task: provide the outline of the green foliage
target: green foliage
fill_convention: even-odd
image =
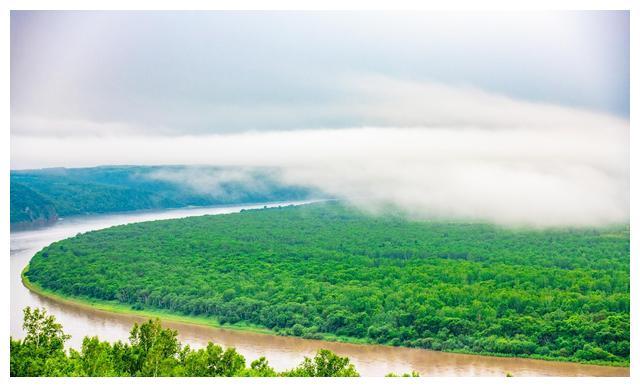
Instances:
[[[186,375],[193,376],[211,377],[220,376],[234,376],[248,373],[252,376],[276,376],[274,375],[269,375],[269,371],[274,372],[268,365],[267,359],[261,358],[263,363],[252,364],[251,370],[256,372],[245,371],[245,361],[244,357],[236,352],[234,348],[230,348],[223,350],[221,346],[209,343],[206,348],[195,351],[189,351],[184,357],[183,361]]]
[[[177,331],[169,329],[163,329],[160,324],[160,320],[156,319],[141,325],[135,324],[131,331],[129,340],[131,344],[131,356],[133,368],[128,371],[137,376],[168,376],[177,364],[177,360],[175,356],[180,350],[180,344],[177,339]]]
[[[412,373],[404,373],[400,376],[404,377],[420,377],[420,375],[418,372],[414,371],[410,372]],[[385,377],[399,377],[399,375],[396,374],[392,372],[393,373],[386,374]]]
[[[114,366],[114,362],[111,345],[106,342],[101,342],[98,337],[85,337],[82,344],[82,349],[80,353],[73,352],[73,358],[79,363],[84,375],[93,377],[108,376],[117,376],[118,372]]]
[[[309,197],[312,193],[309,189],[295,186],[285,186],[272,177],[273,171],[266,169],[247,170],[235,168],[195,167],[170,166],[160,167],[123,166],[119,167],[74,168],[58,168],[18,171],[11,171],[10,179],[11,203],[10,221],[14,229],[46,225],[55,221],[60,216],[91,214],[210,205],[275,201],[298,200]],[[210,184],[201,188],[192,187],[176,177],[182,175],[187,181],[194,172],[199,179],[206,179]]]
[[[11,182],[10,187],[10,212],[11,228],[15,230],[29,227],[30,226],[45,226],[57,220],[57,213],[52,203],[44,197],[21,183]]]
[[[64,332],[53,316],[47,316],[45,310],[25,308],[24,327],[27,333],[23,340],[10,339],[10,376],[88,376],[93,377],[116,376],[150,376],[227,377],[238,376],[261,377],[288,376],[328,376],[337,377],[358,375],[348,358],[338,356],[327,350],[320,350],[313,359],[306,358],[297,368],[278,374],[270,367],[266,358],[262,357],[252,362],[250,367],[246,368],[245,358],[233,348],[226,349],[209,342],[205,349],[191,350],[188,345],[183,348],[177,337],[177,331],[162,327],[159,320],[150,320],[140,325],[135,323],[130,333],[129,343],[115,342],[117,343],[101,342],[98,337],[85,337],[80,351],[70,350],[68,354],[64,351],[63,344],[69,337]]]
[[[34,256],[26,275],[31,282],[64,296],[80,297],[177,314],[209,317],[223,323],[247,323],[265,327],[279,333],[310,338],[333,338],[337,336],[360,341],[440,350],[622,364],[629,362],[629,226],[588,229],[511,230],[489,225],[441,222],[412,222],[396,216],[371,217],[337,203],[327,203],[125,225],[88,233],[50,245]]]
[[[354,377],[359,376],[354,367],[349,361],[348,357],[339,357],[330,351],[325,349],[320,349],[313,359],[306,357],[301,365],[294,369],[284,373],[283,376],[300,377]]]
[[[245,371],[245,376],[266,377],[272,377],[277,375],[273,368],[270,367],[265,357],[260,357],[260,358],[252,362],[250,369]]]
[[[70,337],[62,332],[62,326],[56,321],[54,316],[48,316],[44,310],[27,308],[24,311],[23,328],[27,334],[23,340],[16,340],[10,339],[10,349],[11,353],[10,370],[11,375],[33,375],[38,376],[51,374],[53,369],[68,367],[64,360],[64,343]]]

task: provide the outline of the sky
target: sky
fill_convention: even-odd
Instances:
[[[387,83],[370,80],[380,78],[399,83],[433,83],[478,89],[522,100],[583,108],[627,118],[629,110],[629,17],[627,12],[536,12],[532,13],[350,12],[71,12],[13,11],[11,18],[11,97],[12,129],[17,133],[45,130],[106,133],[125,129],[131,131],[213,133],[261,130],[391,125],[430,125],[428,116],[405,119],[391,114],[381,117],[377,113],[377,104],[397,101],[397,96],[388,96]]]
[[[422,12],[89,12],[13,11],[11,15],[11,168],[16,169],[62,166],[71,167],[111,164],[200,164],[280,167],[283,181],[314,186],[372,209],[391,203],[417,217],[463,217],[506,224],[561,225],[586,225],[628,221],[629,204],[629,12],[620,11],[565,11],[520,13]]]

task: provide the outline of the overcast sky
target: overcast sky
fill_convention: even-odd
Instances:
[[[119,130],[162,132],[215,133],[268,129],[273,130],[311,128],[434,124],[429,116],[380,115],[379,104],[383,103],[391,110],[404,107],[404,100],[414,96],[393,95],[388,82],[407,84],[428,82],[483,90],[517,99],[582,108],[627,118],[629,109],[629,18],[627,12],[445,13],[343,12],[339,13],[253,12],[11,12],[11,96],[12,130],[17,134],[53,130],[58,134],[97,131],[103,134]],[[422,110],[420,101],[412,101],[418,111]]]
[[[311,185],[370,206],[392,203],[418,214],[475,218],[497,222],[546,225],[611,223],[629,219],[629,12],[438,13],[425,12],[11,12],[11,166],[15,169],[57,166],[89,166],[105,164],[203,164],[280,167],[287,182]]]

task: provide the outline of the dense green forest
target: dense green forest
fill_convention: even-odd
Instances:
[[[177,338],[177,331],[163,328],[159,320],[151,320],[138,326],[136,322],[130,332],[129,343],[100,341],[98,337],[84,337],[80,351],[71,349],[67,352],[64,347],[65,341],[69,339],[54,316],[48,315],[45,310],[25,308],[23,326],[26,332],[25,338],[21,340],[10,339],[10,376],[87,376],[91,377],[114,376],[193,376],[202,377],[231,376],[264,377],[282,376],[305,377],[346,377],[359,376],[347,357],[340,357],[328,350],[320,349],[314,358],[305,358],[299,366],[283,372],[276,372],[269,364],[266,358],[262,357],[254,361],[247,368],[245,358],[233,348],[225,349],[211,342],[204,348],[195,350],[181,344]]]
[[[306,188],[284,185],[277,180],[277,171],[264,168],[258,169],[170,166],[115,166],[88,168],[56,168],[33,170],[11,171],[10,177],[11,205],[10,217],[12,229],[20,229],[51,224],[60,216],[104,213],[225,204],[296,200],[304,199],[317,194]]]
[[[307,338],[331,338],[450,351],[518,356],[620,365],[628,365],[630,325],[629,227],[625,225],[594,229],[508,229],[486,224],[433,221],[409,221],[397,215],[369,216],[337,202],[246,211],[240,213],[131,224],[78,235],[46,247],[33,258],[25,277],[38,286],[62,295],[130,305],[135,309],[156,309],[178,314],[206,316],[223,324],[243,322],[265,327],[279,333]]]

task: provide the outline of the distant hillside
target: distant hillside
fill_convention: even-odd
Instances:
[[[22,229],[32,227],[49,225],[56,221],[58,217],[56,210],[52,203],[36,192],[22,184],[12,182],[10,186],[10,216],[12,229]]]
[[[122,166],[123,167],[68,168],[10,171],[11,199],[10,221],[12,230],[52,224],[59,217],[75,215],[108,213],[141,210],[256,202],[298,200],[312,197],[312,191],[304,187],[288,186],[279,183],[271,170],[259,169],[172,166],[168,167]]]

